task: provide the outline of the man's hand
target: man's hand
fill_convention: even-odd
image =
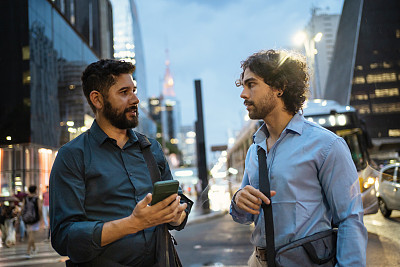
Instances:
[[[260,191],[249,185],[247,185],[241,190],[236,193],[235,198],[234,200],[237,206],[241,209],[252,214],[257,215],[260,213],[260,207],[263,201],[266,205],[270,204],[270,200]],[[275,195],[277,193],[274,191],[270,191],[271,193],[271,197]]]
[[[176,226],[181,224],[185,218],[186,214],[184,211],[188,204],[180,204],[180,197],[176,194],[174,194],[152,206],[149,206],[153,197],[149,192],[143,200],[138,203],[130,216],[120,219],[104,223],[102,231],[101,242],[101,246],[107,245],[129,234],[136,233],[140,231],[160,224],[167,223]]]
[[[144,229],[165,223],[169,223],[172,225],[178,225],[182,222],[185,217],[181,215],[186,215],[183,211],[186,209],[187,205],[186,203],[180,205],[180,197],[176,194],[172,195],[152,206],[149,206],[152,200],[152,196],[149,192],[144,199],[137,204],[135,208],[130,217],[134,221],[140,225],[140,228]]]

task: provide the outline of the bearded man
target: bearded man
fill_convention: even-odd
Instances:
[[[232,200],[230,213],[235,221],[244,224],[256,223],[250,242],[254,245],[254,251],[249,260],[249,266],[260,267],[274,264],[274,249],[269,250],[273,245],[277,248],[320,232],[329,231],[335,224],[338,228],[336,258],[322,266],[333,266],[337,260],[336,266],[366,266],[367,231],[363,223],[363,209],[357,172],[348,147],[344,139],[324,128],[305,119],[302,113],[302,109],[308,90],[308,72],[305,58],[293,52],[281,50],[269,50],[255,53],[242,62],[242,73],[236,85],[243,87],[240,97],[244,100],[250,119],[263,120],[264,123],[254,135],[252,144],[247,152],[244,175],[240,189],[236,192]],[[272,223],[265,225],[264,214],[261,204],[268,205],[272,205]],[[271,200],[260,191],[260,184],[267,184],[269,180]],[[267,229],[275,234],[270,236],[271,244],[266,240]],[[300,261],[291,266],[311,266]],[[266,160],[260,161],[258,156],[263,154]],[[266,255],[271,255],[268,264]]]
[[[84,94],[95,115],[95,120],[90,129],[63,146],[59,151],[53,166],[50,179],[50,204],[51,238],[52,246],[58,253],[70,257],[70,266],[153,266],[155,262],[155,226],[168,223],[170,228],[181,230],[186,223],[189,210],[187,205],[176,193],[156,204],[151,206],[153,184],[142,152],[139,146],[138,133],[131,130],[138,125],[138,105],[137,88],[132,76],[135,66],[128,62],[107,59],[90,64],[85,70],[81,78]],[[161,180],[173,180],[170,169],[159,144],[156,140],[150,139],[150,149],[157,163],[161,176]]]

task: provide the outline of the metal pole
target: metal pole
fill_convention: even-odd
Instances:
[[[202,188],[201,201],[203,210],[209,210],[208,187],[208,179],[206,161],[205,137],[204,134],[203,110],[202,105],[201,82],[200,80],[195,80],[196,105],[197,111],[197,120],[195,125],[196,135],[197,159],[198,174],[202,184]]]

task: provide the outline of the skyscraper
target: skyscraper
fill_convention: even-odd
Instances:
[[[68,139],[61,138],[70,132],[83,130],[85,114],[90,112],[79,87],[80,82],[78,73],[86,66],[99,58],[112,56],[112,37],[111,5],[108,0],[75,1],[71,0],[60,1],[48,0],[16,0],[14,1],[0,1],[0,19],[2,39],[8,41],[0,42],[0,73],[3,83],[0,89],[2,96],[0,103],[0,180],[1,194],[9,194],[30,184],[35,184],[42,188],[47,184],[50,170],[57,148]]]
[[[327,78],[329,67],[332,59],[333,53],[337,30],[340,18],[340,14],[328,14],[323,10],[315,8],[312,11],[312,16],[307,26],[308,36],[313,37],[320,33],[322,34],[322,38],[317,42],[315,42],[315,51],[311,51],[311,53],[314,53],[314,73],[313,73],[315,81],[313,85],[316,87],[314,92],[318,92],[314,96],[314,98],[323,98],[325,90],[325,86]]]
[[[170,62],[168,58],[168,50],[167,55],[166,66],[163,85],[162,98],[162,103],[163,109],[162,116],[162,120],[163,136],[166,142],[169,142],[177,147],[179,143],[180,121],[180,107],[178,99],[176,97],[174,89],[174,81],[170,69]]]
[[[350,104],[356,108],[364,121],[375,145],[383,149],[398,151],[400,147],[400,96],[399,92],[400,82],[400,22],[399,18],[400,10],[400,2],[396,0],[377,1],[371,0],[345,0],[337,35],[333,58],[327,81],[325,98],[335,100],[344,105]]]
[[[114,32],[114,57],[117,59],[128,61],[133,63],[136,67],[133,77],[137,84],[138,89],[137,94],[140,100],[139,107],[139,123],[137,130],[151,137],[156,137],[156,124],[151,119],[148,102],[146,74],[145,68],[144,53],[140,28],[136,6],[134,0],[111,0],[113,8]]]

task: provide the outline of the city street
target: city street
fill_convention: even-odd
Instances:
[[[252,226],[236,224],[229,215],[224,215],[215,217],[205,217],[205,219],[190,223],[182,232],[173,232],[178,243],[177,249],[184,267],[218,266],[247,266],[247,260],[252,251],[252,248],[249,242]],[[381,267],[400,266],[400,212],[394,211],[392,215],[389,219],[384,218],[379,212],[374,215],[369,215],[364,217],[365,224],[369,232],[369,239],[367,251],[367,267]],[[53,251],[49,242],[43,242],[45,234],[42,229],[43,237],[38,239],[38,243],[39,251],[37,255],[29,259],[24,256],[26,249],[26,243],[19,243],[15,248],[0,248],[0,266],[65,266],[66,257],[60,257],[57,253]]]
[[[229,215],[204,223],[188,226],[184,231],[176,233],[176,238],[178,242],[178,251],[184,267],[212,266],[247,266],[247,260],[252,250],[249,241],[252,226],[241,225],[232,221]],[[393,212],[391,219],[386,219],[379,213],[372,215],[365,216],[365,223],[369,231],[369,239],[367,251],[367,266],[372,267],[377,267],[400,266],[400,212]]]

